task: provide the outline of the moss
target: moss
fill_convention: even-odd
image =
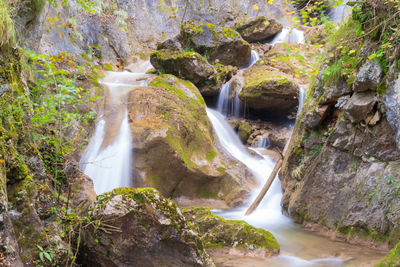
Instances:
[[[217,153],[213,150],[206,153],[206,159],[210,162],[214,160],[217,155]]]
[[[400,243],[398,243],[388,254],[375,265],[377,267],[393,267],[400,266]]]
[[[192,228],[199,233],[206,247],[233,247],[251,250],[263,248],[269,254],[275,254],[279,252],[280,247],[277,241],[273,235],[264,229],[253,227],[244,221],[230,220],[226,220],[218,216],[212,214],[208,207],[193,207],[189,208],[182,208],[182,211],[187,220],[192,223]]]

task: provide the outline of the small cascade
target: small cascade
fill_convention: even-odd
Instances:
[[[259,140],[258,144],[258,148],[265,148],[269,146],[270,145],[270,141],[268,137],[269,136],[266,136]]]
[[[305,44],[305,41],[304,32],[296,28],[286,27],[284,27],[282,31],[274,37],[274,39],[269,44],[274,45],[278,43],[294,43]]]
[[[345,17],[351,13],[351,8],[346,4],[350,1],[348,0],[344,0],[342,4],[333,8],[329,14],[330,18],[335,22],[338,23],[342,22]]]
[[[112,190],[119,187],[131,186],[132,139],[128,119],[128,113],[126,99],[128,94],[135,86],[146,86],[145,73],[113,72],[108,72],[101,82],[107,89],[105,96],[105,106],[104,111],[99,118],[94,134],[90,142],[81,159],[80,164],[83,171],[87,175],[93,180],[95,192],[99,194]],[[149,62],[139,66],[142,71],[146,71],[151,66]]]
[[[238,118],[243,117],[243,104],[239,97],[240,92],[242,88],[232,88],[232,84],[230,80],[228,82],[222,85],[217,104],[217,110],[225,116],[234,116]],[[244,68],[239,70],[237,76],[242,75],[243,71],[252,67],[256,62],[260,60],[258,53],[254,50],[252,50],[249,65]],[[235,91],[232,90],[235,89]]]
[[[304,102],[306,98],[307,92],[307,91],[303,89],[305,88],[300,87],[299,90],[299,104],[297,112],[297,117],[302,109]]]

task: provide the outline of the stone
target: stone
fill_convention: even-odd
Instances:
[[[328,86],[323,88],[323,93],[319,98],[319,104],[323,105],[328,104],[336,103],[336,102],[339,98],[352,92],[351,88],[349,87],[345,81],[341,80],[332,86]]]
[[[93,205],[90,214],[90,220],[96,223],[86,227],[82,235],[85,246],[85,255],[81,260],[88,266],[176,266],[215,266],[211,259],[205,251],[202,242],[198,236],[188,225],[176,204],[160,195],[157,190],[150,188],[120,188],[99,196]]]
[[[226,220],[211,213],[209,207],[191,207],[182,209],[183,214],[191,226],[191,228],[198,232],[204,244],[208,248],[225,247],[241,249],[251,251],[261,250],[263,255],[261,256],[271,256],[279,254],[280,247],[274,236],[269,232],[263,229],[252,226],[244,221]]]
[[[150,59],[153,66],[162,73],[171,74],[183,79],[190,81],[200,88],[208,83],[214,83],[216,88],[218,84],[216,80],[217,74],[216,70],[212,65],[208,63],[206,59],[199,54],[195,52],[180,52],[169,50],[164,49],[162,50],[158,50],[152,53]],[[218,94],[217,88],[215,93]]]
[[[353,85],[353,90],[356,92],[360,92],[370,90],[376,90],[378,87],[381,80],[381,77],[383,73],[382,69],[378,62],[376,58],[372,60],[367,60],[367,62],[362,65],[357,74],[355,81]]]
[[[396,140],[397,146],[400,150],[400,81],[399,70],[395,67],[390,68],[390,77],[388,81],[388,87],[384,96],[383,95],[383,100],[385,107],[386,111],[387,119],[390,125],[394,131],[396,136]]]
[[[244,71],[245,84],[239,95],[239,97],[249,108],[259,110],[270,110],[283,111],[294,110],[298,104],[298,86],[290,77],[283,73],[278,71],[268,71],[267,67],[263,66],[254,66],[251,70]]]
[[[377,101],[376,93],[374,92],[362,92],[358,93],[354,93],[352,97],[350,98],[348,102],[344,107],[343,109],[345,117],[349,119],[352,123],[358,123],[365,119],[369,114],[372,110],[374,106]]]
[[[183,196],[194,198],[220,199],[230,205],[237,205],[246,201],[250,188],[250,183],[253,178],[247,174],[242,165],[238,165],[220,150],[214,141],[212,125],[207,116],[205,103],[198,90],[191,82],[182,80],[172,75],[161,75],[149,80],[149,87],[139,87],[132,90],[129,97],[129,111],[130,125],[133,138],[133,147],[134,159],[132,168],[134,173],[132,179],[133,186],[137,187],[148,186],[155,187],[166,197],[176,198]]]
[[[217,62],[226,65],[239,66],[246,66],[249,62],[251,54],[251,47],[247,42],[243,40],[239,33],[229,28],[225,28],[208,23],[204,23],[197,21],[185,21],[181,27],[180,38],[182,46],[193,50],[207,57],[208,61],[213,64]]]
[[[246,144],[250,136],[253,131],[253,129],[251,125],[244,121],[240,121],[237,128],[238,130],[238,135],[242,143]]]
[[[264,16],[258,16],[260,17],[251,18],[236,24],[236,31],[240,33],[244,40],[248,42],[256,42],[261,41],[274,36],[278,33],[281,32],[283,27],[281,23],[273,19],[268,19]]]
[[[315,43],[321,44],[325,44],[324,39],[330,34],[329,30],[326,29],[327,26],[325,24],[323,25],[311,26],[307,26],[301,25],[300,28],[304,32],[304,36],[306,41],[311,43],[312,44],[317,44]]]

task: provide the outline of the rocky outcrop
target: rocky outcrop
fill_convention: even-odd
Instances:
[[[344,116],[352,122],[354,123],[358,123],[366,119],[368,115],[370,115],[377,100],[375,92],[370,91],[366,93],[354,93],[350,99],[348,99],[347,104],[343,108],[344,112]]]
[[[224,200],[230,205],[236,205],[242,203],[246,199],[251,181],[243,169],[231,163],[230,159],[219,151],[213,142],[212,131],[212,126],[206,114],[204,101],[196,87],[190,82],[181,80],[171,75],[161,75],[151,80],[148,87],[136,88],[131,91],[129,112],[131,131],[134,138],[133,143],[134,158],[133,169],[136,174],[133,182],[134,186],[148,185],[159,189],[165,197],[177,197],[182,196],[204,198],[218,198]]]
[[[240,34],[246,42],[256,42],[261,41],[274,36],[281,31],[283,27],[281,23],[273,19],[270,20],[263,16],[259,16],[261,17],[251,18],[237,24],[235,28]]]
[[[84,230],[83,239],[85,243],[85,255],[82,260],[89,266],[199,266],[215,266],[210,258],[204,250],[202,242],[198,236],[188,225],[176,204],[160,195],[155,189],[147,188],[141,189],[121,188],[99,196],[93,205],[90,215],[91,224]]]
[[[216,66],[209,64],[205,58],[196,52],[184,52],[162,49],[163,50],[158,50],[152,53],[150,59],[153,66],[161,73],[172,74],[178,77],[192,82],[198,87],[202,95],[207,96],[218,95],[221,84],[229,77],[230,77],[235,70],[235,68],[231,68],[220,65]]]
[[[209,23],[203,23],[199,21],[185,21],[182,26],[179,36],[175,37],[174,40],[179,40],[179,42],[184,49],[191,49],[205,56],[210,63],[214,64],[218,62],[225,65],[240,66],[244,66],[248,64],[251,53],[251,47],[247,42],[243,40],[239,33],[229,28],[222,27]],[[170,43],[176,43],[172,40],[169,40],[159,45],[159,48],[171,46]]]
[[[365,64],[361,67],[357,74],[355,81],[353,85],[353,90],[356,92],[360,92],[370,90],[376,90],[381,80],[383,71],[376,58],[372,60],[367,60]]]
[[[388,81],[388,87],[386,93],[383,98],[384,103],[386,109],[387,119],[390,125],[396,134],[396,140],[398,148],[400,149],[400,74],[399,76],[400,71],[393,65],[390,71],[390,75]]]
[[[280,247],[274,236],[269,232],[263,229],[253,227],[244,221],[226,220],[218,216],[213,215],[208,207],[194,207],[190,208],[183,208],[182,211],[192,229],[198,232],[205,246],[209,248],[218,248],[225,247],[241,249],[248,251],[256,251],[261,252],[262,256],[270,256],[279,254]]]
[[[293,80],[284,73],[271,69],[264,65],[258,65],[260,66],[255,66],[250,70],[244,71],[245,84],[239,95],[239,97],[249,108],[259,110],[279,110],[287,112],[289,110],[293,110],[298,104],[297,95],[298,97],[298,86]]]

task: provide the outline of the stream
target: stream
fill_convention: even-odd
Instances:
[[[245,256],[218,251],[210,251],[217,266],[244,266],[248,267],[273,266],[371,266],[385,254],[382,252],[360,246],[334,241],[326,237],[305,230],[282,213],[280,204],[282,196],[281,184],[279,179],[275,179],[270,189],[258,208],[251,216],[244,216],[247,207],[225,210],[212,210],[213,213],[227,219],[244,220],[257,227],[263,228],[273,233],[281,246],[281,255],[270,258],[261,258]],[[100,194],[121,186],[130,186],[132,151],[132,138],[130,134],[126,96],[133,87],[146,85],[146,81],[142,79],[147,69],[151,67],[149,62],[138,63],[135,73],[125,72],[108,72],[102,83],[107,89],[104,110],[100,116],[93,136],[81,160],[81,166],[85,173],[93,180],[96,193]],[[254,153],[249,153],[248,149],[242,144],[237,135],[226,120],[227,116],[241,117],[243,113],[243,106],[238,97],[240,90],[235,92],[235,97],[231,100],[231,88],[229,82],[222,86],[221,91],[216,109],[207,108],[207,113],[221,146],[234,158],[244,164],[257,180],[259,188],[254,191],[251,198],[255,198],[274,167],[274,161],[265,155],[267,139],[262,141],[258,148],[252,148]],[[273,45],[277,43],[304,43],[304,34],[300,30],[287,27],[270,42]],[[248,69],[259,60],[257,53],[253,50]],[[305,91],[300,88],[299,97],[299,112],[304,101]],[[238,72],[239,76],[244,69]]]

